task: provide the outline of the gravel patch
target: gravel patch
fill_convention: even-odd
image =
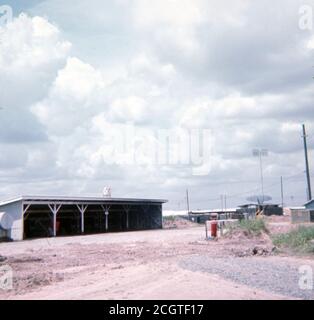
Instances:
[[[245,285],[266,291],[294,298],[307,299],[314,300],[314,290],[301,290],[298,285],[300,276],[299,271],[300,264],[280,259],[273,258],[238,258],[234,257],[226,258],[219,258],[195,255],[187,258],[182,259],[179,263],[180,267],[188,270],[205,272],[219,275],[226,279]]]

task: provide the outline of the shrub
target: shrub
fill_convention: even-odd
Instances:
[[[301,226],[297,229],[284,234],[280,234],[273,237],[273,242],[276,246],[290,248],[296,251],[306,252],[310,252],[314,253],[314,247],[312,243],[311,242],[314,238],[314,227],[307,227]]]
[[[264,220],[262,219],[255,219],[253,220],[241,220],[238,225],[239,228],[244,230],[248,232],[250,234],[259,235],[263,232],[269,233]]]
[[[167,222],[166,221],[172,222],[176,221],[176,216],[172,215],[168,216],[163,216],[163,221]]]

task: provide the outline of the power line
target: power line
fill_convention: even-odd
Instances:
[[[247,191],[235,194],[229,195],[228,194],[228,198],[235,198],[243,196],[254,192],[257,192],[261,189],[259,188],[254,188],[256,189],[251,189]],[[216,197],[218,198],[213,198],[204,200],[202,201],[197,201],[200,202],[214,202],[221,201],[221,197]],[[276,186],[280,186],[280,182],[278,182],[278,178],[277,177],[277,182],[274,183],[269,185],[266,185],[265,188],[267,190]],[[284,178],[289,181],[289,180],[295,178],[299,176],[304,173],[299,173]],[[241,183],[240,181],[239,183]]]
[[[285,181],[285,185],[287,185],[293,182],[298,181],[302,181],[303,179],[304,172],[299,172],[299,173],[288,176],[283,176],[283,177]],[[253,188],[255,189],[250,189],[246,191],[239,193],[228,195],[224,195],[230,199],[234,199],[239,198],[239,199],[243,196],[256,192],[260,191],[260,188]],[[281,177],[275,177],[273,178],[277,180],[275,183],[269,184],[265,186],[265,190],[267,191],[275,187],[280,187],[281,183],[279,178]],[[220,202],[222,201],[222,197],[220,195],[220,197],[201,200],[198,200],[195,202],[200,203]],[[183,203],[187,201],[187,197],[185,197],[180,199],[177,203]],[[233,183],[241,184],[242,182],[246,180],[240,180],[236,181],[233,181]],[[253,182],[258,183],[256,180]],[[230,182],[226,182],[227,185]],[[190,207],[190,202],[189,205]]]

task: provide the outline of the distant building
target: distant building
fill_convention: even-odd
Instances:
[[[305,207],[305,209],[309,211],[310,219],[311,222],[314,222],[314,199],[312,199],[312,200],[308,202],[304,205]]]
[[[251,215],[258,212],[258,211],[262,211],[265,216],[278,215],[280,216],[283,215],[283,208],[279,206],[281,205],[275,204],[266,204],[266,203],[261,205],[257,204],[247,204],[239,206],[240,207],[242,212],[245,213],[247,213]]]
[[[313,210],[314,212],[314,199],[312,199],[312,200],[308,202],[304,205],[307,210]]]
[[[189,213],[189,219],[194,222],[199,223],[204,223],[209,220],[218,219],[218,220],[231,219],[243,219],[243,214],[239,213],[237,208],[230,208],[232,209],[227,209],[221,210],[223,209],[211,210],[194,210]]]
[[[237,208],[212,210],[201,210],[191,211],[189,214],[190,221],[191,220],[198,223],[204,223],[209,220],[216,219],[220,220],[229,219],[248,219],[256,216],[257,212],[262,211],[264,215],[268,216],[275,215],[283,215],[283,209],[280,205],[276,204],[265,204],[261,205],[255,204],[246,204],[238,207]]]

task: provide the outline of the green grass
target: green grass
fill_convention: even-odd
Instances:
[[[273,237],[273,242],[275,246],[291,249],[295,251],[307,253],[314,253],[314,245],[309,241],[314,240],[314,227],[308,227],[300,226],[298,229],[291,231],[288,233],[277,235]]]
[[[248,234],[259,235],[264,232],[267,233],[268,233],[268,229],[267,228],[264,220],[262,219],[256,219],[252,220],[240,220],[237,227],[247,232]]]

